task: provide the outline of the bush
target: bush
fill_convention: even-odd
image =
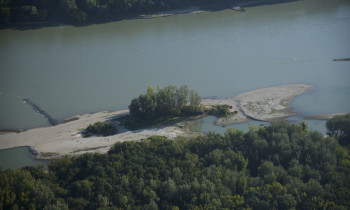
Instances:
[[[108,136],[116,134],[118,130],[117,129],[111,122],[97,122],[92,125],[91,123],[88,127],[87,127],[85,131],[83,131],[83,137],[89,137],[93,135],[99,135]]]
[[[345,114],[347,115],[340,116],[342,115],[335,116],[330,119],[326,121],[327,134],[336,138],[341,145],[346,146],[350,144],[350,113]]]
[[[221,117],[227,117],[233,114],[232,113],[230,110],[231,106],[225,104],[223,105],[217,105],[213,106],[210,108],[206,110],[206,111],[208,115],[212,115],[220,118]],[[236,113],[238,112],[233,112]]]

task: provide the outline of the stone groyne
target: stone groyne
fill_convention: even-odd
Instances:
[[[36,104],[29,99],[28,98],[24,98],[23,101],[24,102],[32,107],[33,110],[39,113],[48,120],[49,123],[53,126],[57,125],[58,123],[59,122],[52,117],[45,111]]]

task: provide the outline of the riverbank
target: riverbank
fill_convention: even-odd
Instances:
[[[166,17],[175,15],[184,14],[195,14],[203,12],[205,12],[205,10],[204,10],[199,7],[195,6],[196,7],[192,7],[184,9],[174,10],[159,12],[149,15],[142,15],[138,17],[146,19],[151,18]]]
[[[243,12],[245,7],[253,7],[258,6],[293,2],[299,0],[253,0],[251,1],[238,1],[234,3],[207,3],[196,5],[186,5],[189,7],[176,7],[170,10],[164,10],[145,8],[145,10],[129,13],[128,12],[123,15],[117,15],[107,9],[105,5],[96,7],[88,11],[83,11],[81,7],[80,9],[84,17],[61,15],[62,14],[70,13],[72,11],[63,11],[53,16],[49,16],[45,19],[40,20],[35,18],[27,21],[28,17],[22,20],[18,17],[17,22],[8,22],[10,23],[0,22],[0,29],[13,28],[11,29],[26,30],[37,29],[45,27],[57,27],[65,25],[82,26],[86,26],[96,24],[102,24],[117,21],[136,19],[147,19],[152,18],[165,17],[182,14],[195,14],[204,12],[221,11],[219,10],[232,9],[235,7],[240,7]],[[101,6],[105,9],[105,15],[100,16],[96,16],[96,13],[101,13]],[[51,5],[52,8],[59,8],[59,6]],[[14,5],[15,8],[20,8],[20,5]],[[36,11],[37,7],[33,5]],[[4,7],[10,9],[10,7]],[[27,5],[22,5],[23,6],[29,6]],[[47,13],[48,8],[46,8]]]
[[[75,155],[90,152],[106,153],[114,143],[134,140],[138,141],[154,135],[167,136],[170,140],[180,136],[195,136],[200,134],[191,132],[188,128],[191,124],[191,120],[164,127],[143,129],[131,131],[126,129],[120,125],[118,121],[112,121],[116,118],[128,114],[128,110],[121,110],[123,111],[109,112],[105,111],[92,114],[77,115],[69,118],[63,123],[55,126],[32,129],[17,133],[8,133],[0,135],[0,149],[5,149],[24,146],[29,146],[38,159],[50,159],[59,157],[65,155]],[[310,89],[313,86],[304,84],[292,84],[255,90],[240,94],[232,98],[222,99],[203,99],[201,103],[205,106],[224,104],[231,105],[231,112],[236,111],[236,114],[230,117],[219,119],[217,123],[221,125],[244,122],[251,119],[255,119],[265,121],[270,121],[284,118],[296,114],[289,108],[289,104],[294,97]],[[95,136],[88,138],[83,138],[81,132],[89,125],[99,121],[106,121],[109,120],[118,128],[118,134],[106,137],[99,136]]]

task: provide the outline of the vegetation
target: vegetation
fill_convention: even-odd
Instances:
[[[247,133],[234,129],[228,129],[224,136],[215,133],[191,139],[181,138],[169,140],[164,137],[153,137],[139,142],[131,141],[115,144],[107,154],[86,154],[75,157],[66,157],[51,161],[48,173],[40,166],[12,170],[0,171],[0,209],[116,209],[286,209],[350,209],[350,158],[348,149],[338,144],[334,137],[323,137],[320,133],[308,131],[304,123],[290,125],[284,122],[279,122],[266,127],[251,127]]]
[[[118,131],[116,127],[110,122],[97,122],[93,124],[90,124],[82,133],[83,137],[89,137],[93,135],[97,135],[108,136],[116,134]]]
[[[327,134],[330,136],[336,137],[341,145],[345,146],[349,146],[350,142],[350,113],[347,114],[343,116],[335,116],[331,119],[326,122],[326,125],[328,132]]]
[[[209,115],[211,115],[216,116],[220,118],[221,117],[227,117],[234,114],[237,114],[237,111],[234,111],[233,114],[230,110],[231,107],[229,105],[223,104],[225,105],[220,105],[212,106],[208,109],[204,111]]]
[[[179,9],[192,6],[198,6],[212,4],[225,4],[231,6],[234,1],[230,0],[159,0],[88,0],[57,0],[53,1],[45,0],[0,0],[0,24],[8,23],[42,21],[48,21],[52,20],[57,21],[62,21],[74,23],[92,21],[102,21],[114,19],[122,17],[135,16],[142,14],[147,14],[152,12],[176,9]]]
[[[166,122],[171,123],[180,118],[197,115],[202,113],[201,102],[201,97],[197,92],[193,90],[189,91],[188,86],[181,86],[179,89],[175,86],[168,86],[164,88],[158,87],[156,93],[151,85],[148,89],[146,94],[142,94],[137,98],[133,98],[129,106],[130,115],[117,119],[123,123],[126,127],[131,128],[136,128],[146,126],[155,125]]]

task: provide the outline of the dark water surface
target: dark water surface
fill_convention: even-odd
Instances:
[[[55,119],[62,120],[72,115],[107,110],[126,109],[131,99],[144,92],[149,85],[181,85],[186,84],[200,92],[203,97],[215,96],[222,97],[230,97],[249,90],[290,83],[305,83],[314,85],[314,89],[304,96],[299,97],[292,103],[296,110],[305,114],[314,114],[332,112],[350,112],[350,62],[333,62],[333,58],[350,57],[350,0],[307,0],[296,2],[247,8],[245,13],[228,10],[195,14],[178,15],[164,18],[127,20],[83,27],[62,26],[58,27],[50,27],[34,30],[0,30],[0,61],[1,65],[0,78],[0,128],[29,128],[48,125],[45,119],[21,101],[25,96],[38,105]]]

